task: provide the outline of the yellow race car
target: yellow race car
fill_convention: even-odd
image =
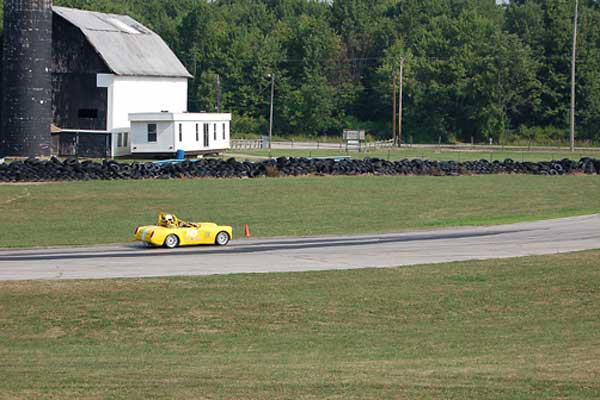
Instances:
[[[166,213],[160,213],[158,218],[157,225],[142,226],[135,228],[135,240],[157,247],[163,246],[170,249],[180,246],[201,245],[210,245],[214,244],[220,246],[226,246],[233,237],[231,226],[220,226],[214,223],[205,222],[199,223],[192,223],[179,220],[175,215]]]

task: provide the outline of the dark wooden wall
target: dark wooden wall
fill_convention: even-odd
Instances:
[[[63,129],[105,130],[107,126],[107,108],[108,94],[106,88],[98,88],[96,74],[101,73],[111,73],[108,67],[87,40],[80,30],[58,15],[54,14],[53,19],[53,51],[52,90],[53,97],[52,108],[54,124]]]

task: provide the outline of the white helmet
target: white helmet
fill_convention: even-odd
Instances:
[[[174,221],[174,217],[170,214],[166,214],[164,217],[164,219],[166,222],[173,223]]]

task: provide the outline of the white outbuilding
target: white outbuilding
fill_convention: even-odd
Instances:
[[[117,138],[117,144],[120,143],[125,147],[129,146],[132,156],[153,156],[167,154],[173,154],[180,150],[189,155],[209,154],[221,152],[230,148],[230,131],[231,113],[182,113],[160,112],[158,113],[133,113],[128,116],[131,124],[130,135],[126,136],[126,132],[121,132],[122,136]]]

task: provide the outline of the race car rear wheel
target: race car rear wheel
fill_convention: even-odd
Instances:
[[[219,232],[216,237],[215,242],[218,246],[224,246],[228,244],[230,240],[230,237],[228,233],[223,231],[221,232]]]
[[[164,245],[167,248],[172,249],[176,248],[179,244],[179,239],[176,235],[172,234],[170,235],[168,235],[165,240]]]

